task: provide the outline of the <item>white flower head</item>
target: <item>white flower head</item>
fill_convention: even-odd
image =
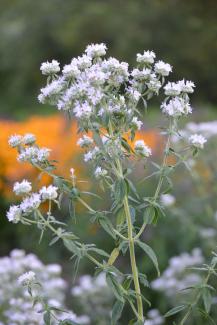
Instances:
[[[97,147],[96,147],[91,151],[87,152],[84,156],[84,161],[87,162],[92,160],[96,158],[96,157],[99,152],[99,148]]]
[[[107,175],[108,171],[107,173],[107,170],[100,168],[102,167],[97,167],[94,173],[94,174],[96,177],[97,178],[103,177]]]
[[[138,130],[140,130],[143,124],[143,122],[139,120],[138,119],[137,117],[133,117],[132,122],[131,122],[134,127]]]
[[[46,62],[42,63],[40,69],[43,75],[50,75],[58,73],[60,71],[59,62],[55,60],[50,61],[52,62]]]
[[[23,285],[23,286],[27,285],[31,285],[36,279],[36,275],[35,272],[31,271],[30,271],[28,272],[27,272],[23,274],[20,276],[19,276],[18,280],[19,284]]]
[[[36,141],[36,136],[34,134],[28,133],[24,135],[23,138],[23,144],[27,145],[31,145],[35,143]]]
[[[178,81],[178,83],[173,82],[169,82],[165,85],[164,89],[165,91],[165,95],[170,96],[177,96],[181,93],[182,89]]]
[[[159,62],[155,63],[155,71],[156,73],[161,75],[162,76],[168,76],[169,74],[172,70],[172,66],[170,64],[166,63],[162,62],[164,61],[157,61]]]
[[[90,106],[88,102],[83,102],[82,104],[78,103],[76,103],[76,104],[73,111],[76,117],[79,118],[87,118],[91,115],[92,111],[92,107]]]
[[[136,61],[139,63],[150,64],[154,63],[154,60],[156,56],[154,52],[152,51],[151,51],[147,50],[149,51],[144,51],[144,53],[143,54],[139,54],[138,52]]]
[[[23,162],[33,159],[37,153],[38,149],[35,147],[28,147],[21,151],[22,152],[18,155],[17,159],[19,162]]]
[[[189,93],[193,93],[194,91],[195,84],[191,81],[188,81],[182,80],[178,82],[178,83],[180,87],[182,92]]]
[[[77,66],[78,65],[74,62],[72,62],[69,64],[64,66],[63,71],[62,71],[64,76],[66,79],[77,78],[80,74],[81,73]]]
[[[27,197],[21,202],[20,207],[23,213],[28,214],[32,212],[38,208],[40,206],[41,202],[41,198],[39,194],[38,193],[34,193],[30,195],[32,196]]]
[[[21,219],[22,215],[22,211],[20,207],[21,206],[16,205],[12,205],[9,209],[9,211],[7,211],[7,217],[10,222],[14,223],[18,223]]]
[[[205,137],[200,134],[194,134],[190,136],[189,140],[190,144],[197,148],[202,149],[204,148],[204,145],[207,141]]]
[[[131,73],[132,77],[136,80],[145,80],[149,78],[151,74],[151,69],[147,68],[142,69],[144,70],[140,70],[136,68],[134,69],[133,69]]]
[[[186,115],[190,113],[192,113],[192,109],[188,102],[186,102],[183,98],[175,97],[170,100],[168,104],[167,103],[163,103],[161,106],[162,112],[169,116],[177,117],[182,115]]]
[[[41,189],[39,193],[40,193],[42,200],[55,200],[57,198],[58,194],[57,189],[58,191],[58,188],[52,185],[47,186],[49,187],[43,186]]]
[[[47,148],[40,148],[39,150],[38,148],[36,159],[35,157],[36,162],[44,162],[48,160],[50,153],[51,149]]]
[[[107,46],[103,43],[99,44],[92,44],[87,46],[85,50],[85,51],[87,55],[88,56],[92,58],[100,57],[105,55],[106,54]]]
[[[158,94],[159,90],[161,87],[161,83],[158,79],[154,78],[152,78],[147,84],[149,90],[153,92]]]
[[[141,96],[141,93],[137,90],[131,87],[127,89],[127,93],[130,99],[134,102],[138,102]]]
[[[23,137],[20,135],[14,135],[10,136],[8,141],[9,145],[13,148],[15,148],[21,145],[22,143]]]
[[[144,140],[138,140],[134,142],[136,143],[135,144],[134,147],[136,152],[141,155],[145,157],[147,157],[151,156],[152,153],[150,147],[149,147],[145,144]]]
[[[81,148],[88,147],[93,143],[93,139],[88,136],[84,135],[82,135],[84,136],[77,141],[77,146],[78,144]]]
[[[14,184],[13,191],[14,191],[16,195],[20,195],[29,194],[27,193],[31,192],[32,188],[31,183],[29,181],[25,180],[21,181],[23,182],[17,182]]]
[[[41,92],[38,97],[39,102],[44,104],[45,103],[48,101],[50,101],[56,103],[57,97],[58,99],[60,95],[61,97],[61,91],[63,90],[65,83],[64,79],[63,78],[59,78],[54,80],[45,87],[43,88],[41,88]]]

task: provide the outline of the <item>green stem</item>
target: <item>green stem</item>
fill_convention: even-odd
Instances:
[[[138,316],[139,320],[144,321],[143,310],[143,306],[141,294],[138,272],[135,254],[134,240],[133,235],[133,228],[130,211],[128,199],[128,195],[125,195],[123,201],[127,224],[128,232],[128,237],[130,256],[131,266],[134,284],[136,295],[137,302]],[[121,164],[119,159],[116,159],[117,168],[121,177],[123,177],[123,172]]]
[[[165,148],[165,150],[162,164],[160,176],[153,198],[154,202],[155,202],[159,195],[161,188],[163,184],[164,176],[164,170],[167,164],[167,159],[168,157],[171,140],[172,131],[173,129],[173,124],[171,119],[170,121],[169,128],[169,132]],[[141,236],[147,225],[147,224],[148,223],[144,222],[141,227],[139,231],[134,238],[134,240],[138,239]]]
[[[163,184],[164,176],[164,171],[167,164],[167,159],[169,154],[169,150],[170,146],[172,133],[173,129],[173,122],[174,121],[170,120],[169,127],[169,131],[167,140],[164,153],[163,162],[162,164],[160,176],[154,196],[154,202],[158,198],[161,188]]]
[[[128,237],[130,256],[131,266],[134,284],[136,295],[138,314],[138,318],[140,321],[144,321],[143,310],[143,305],[142,301],[140,285],[139,281],[138,272],[136,261],[133,234],[133,228],[130,211],[128,199],[128,195],[125,195],[123,201],[127,224],[128,232]],[[123,171],[121,163],[119,158],[115,159],[117,170],[117,175],[115,176],[123,178]],[[109,132],[112,137],[114,137],[112,124],[110,120],[109,122]]]
[[[128,196],[124,196],[124,208],[126,216],[128,229],[128,236],[129,244],[130,256],[132,272],[136,295],[137,302],[138,314],[139,320],[143,321],[144,320],[143,311],[143,306],[141,294],[140,286],[139,282],[138,271],[136,263],[135,251],[133,235],[133,229],[130,212],[128,200]]]

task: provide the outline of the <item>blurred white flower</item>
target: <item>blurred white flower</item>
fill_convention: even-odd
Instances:
[[[174,205],[174,204],[176,200],[174,196],[170,194],[163,194],[160,196],[160,200],[163,205],[167,207]]]
[[[192,144],[194,147],[202,149],[204,148],[204,145],[207,141],[204,136],[203,136],[200,134],[194,134],[190,136],[189,140],[190,144]]]
[[[36,276],[34,272],[32,271],[28,271],[30,272],[27,272],[23,274],[20,277],[19,275],[18,282],[22,285],[29,285],[33,283],[36,279]]]

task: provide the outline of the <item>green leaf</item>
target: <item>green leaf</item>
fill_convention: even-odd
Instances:
[[[110,255],[108,253],[101,249],[94,247],[90,249],[91,251],[95,252],[100,255],[105,257],[109,257]]]
[[[151,206],[148,206],[145,210],[144,214],[144,218],[143,219],[145,223],[150,224],[152,223],[155,218],[155,214],[156,212],[154,207],[150,205]]]
[[[45,325],[51,325],[51,321],[50,312],[48,311],[46,311],[43,317],[43,319],[45,323]]]
[[[122,294],[121,287],[117,280],[115,278],[111,273],[107,273],[106,276],[106,280],[108,285],[112,290],[116,298],[123,303],[125,302]]]
[[[140,241],[136,241],[136,242],[140,247],[149,257],[152,261],[157,271],[159,277],[160,273],[158,263],[158,261],[155,253],[152,248],[148,245]]]
[[[209,289],[208,288],[204,288],[202,292],[202,297],[205,309],[207,313],[209,313],[211,308],[212,301],[212,297]]]
[[[130,206],[129,209],[130,207],[130,212],[132,224],[134,224],[136,219],[136,212],[134,207]]]
[[[119,210],[116,217],[116,225],[120,225],[124,224],[124,223],[126,219],[125,212],[123,208],[121,206],[121,210],[120,208]]]
[[[169,317],[178,313],[185,309],[187,306],[185,305],[179,305],[181,306],[177,306],[169,310],[164,316],[165,317]]]
[[[115,183],[113,189],[116,202],[118,203],[123,201],[124,197],[127,193],[127,184],[123,178],[118,179]]]
[[[120,319],[124,306],[124,303],[118,300],[114,305],[112,309],[112,313],[111,320],[112,325],[116,325],[118,320]]]
[[[58,324],[65,325],[81,325],[69,319],[66,319],[62,321]]]
[[[139,279],[141,283],[142,283],[144,287],[150,287],[149,283],[147,279],[146,275],[145,275],[141,273],[139,273]]]
[[[79,249],[75,243],[75,242],[72,241],[67,239],[64,239],[63,241],[64,245],[68,250],[81,258],[82,256],[82,255]]]
[[[106,232],[111,235],[113,239],[117,239],[116,238],[115,232],[114,234],[112,227],[113,228],[112,224],[111,224],[110,220],[104,217],[100,217],[99,219],[99,223]]]

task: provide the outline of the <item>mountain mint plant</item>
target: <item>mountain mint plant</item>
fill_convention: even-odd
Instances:
[[[46,173],[52,178],[53,183],[38,190],[27,180],[14,184],[14,193],[23,197],[21,204],[11,206],[7,213],[8,221],[15,223],[20,222],[27,225],[37,225],[43,235],[47,229],[53,233],[52,245],[60,240],[72,254],[76,268],[83,258],[89,259],[96,269],[96,274],[103,272],[116,300],[112,310],[111,323],[117,324],[126,305],[130,306],[132,313],[132,319],[129,324],[142,325],[151,323],[144,313],[144,306],[151,304],[145,297],[145,289],[149,284],[143,269],[139,271],[135,252],[139,250],[148,256],[154,265],[159,276],[157,255],[149,245],[141,240],[141,236],[147,227],[157,223],[159,217],[165,214],[161,198],[171,190],[171,175],[178,164],[186,162],[182,152],[196,155],[206,141],[201,134],[193,134],[187,139],[183,139],[183,146],[178,153],[172,146],[172,137],[183,137],[179,132],[179,121],[193,112],[188,97],[194,90],[194,83],[190,81],[164,82],[172,71],[172,65],[157,60],[154,51],[145,51],[141,54],[137,54],[136,67],[131,69],[127,62],[121,62],[114,58],[105,58],[107,47],[103,44],[93,44],[86,47],[84,55],[75,58],[61,70],[59,62],[55,61],[42,63],[40,70],[48,78],[38,97],[40,103],[54,106],[77,121],[78,131],[81,135],[77,144],[84,150],[84,160],[91,169],[101,188],[111,199],[110,211],[101,211],[85,202],[84,195],[79,186],[79,180],[76,176],[76,171],[72,168],[67,179],[56,173],[56,162],[50,159],[50,149],[38,146],[35,136],[31,134],[10,136],[9,145],[17,150],[19,163],[28,162],[42,173]],[[69,227],[53,216],[52,210],[55,205],[61,210],[63,197],[67,198],[70,208],[74,202],[78,202],[86,208],[92,222],[98,223],[114,241],[114,248],[112,252],[107,252],[93,244],[83,243]],[[160,91],[165,95],[160,107],[167,123],[162,133],[165,138],[164,153],[161,166],[152,161],[152,150],[142,139],[134,141],[137,131],[142,128],[143,110],[147,111],[147,103],[152,97],[160,95]],[[156,170],[144,179],[157,178],[156,190],[149,196],[141,198],[130,176],[139,162],[147,169],[151,162]],[[128,258],[132,273],[126,273],[114,264],[121,254]],[[174,162],[170,163],[172,155]]]

